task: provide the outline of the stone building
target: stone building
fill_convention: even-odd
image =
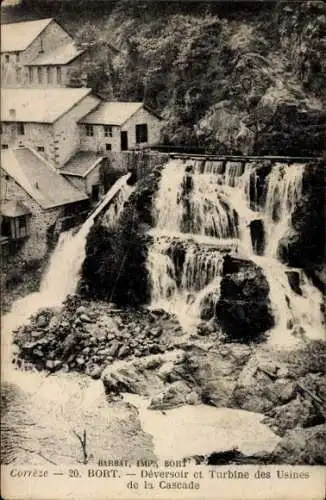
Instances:
[[[66,177],[74,186],[83,191],[88,195],[92,203],[96,203],[104,193],[104,187],[100,177],[100,171],[101,167],[106,161],[106,157],[90,151],[79,151],[60,169],[60,173]]]
[[[42,260],[47,252],[49,238],[61,230],[73,226],[77,218],[81,219],[81,213],[86,213],[89,207],[88,198],[86,194],[71,184],[35,151],[28,147],[1,151],[0,183],[1,187],[1,243],[3,256],[10,255],[16,264],[33,260]],[[18,262],[14,257],[18,257]]]
[[[119,152],[137,148],[143,148],[159,143],[162,123],[162,119],[157,113],[150,109],[143,102],[101,102],[99,106],[84,117],[79,121],[80,131],[80,146],[81,150],[92,151],[102,154],[110,151],[115,152]]]
[[[36,150],[49,161],[59,167],[66,163],[80,148],[80,128],[77,122],[88,113],[97,107],[100,102],[99,98],[91,94],[91,89],[79,88],[47,88],[43,89],[3,88],[1,94],[1,148],[6,149],[21,146],[29,146]]]
[[[85,54],[86,50],[78,48],[70,34],[57,22],[53,18],[7,24],[1,25],[1,77],[2,85],[8,87],[59,87],[68,85],[70,78],[70,74],[78,64],[78,59]]]

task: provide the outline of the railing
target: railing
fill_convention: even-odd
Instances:
[[[267,160],[275,162],[293,163],[294,162],[320,161],[323,159],[320,157],[303,157],[281,156],[272,156],[268,155],[264,156],[242,155],[224,155],[202,154],[180,153],[170,153],[169,156],[174,159],[192,159],[196,160],[229,161],[262,161]]]

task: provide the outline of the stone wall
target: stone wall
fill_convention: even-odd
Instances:
[[[17,122],[8,123],[3,123],[2,145],[6,144],[10,147],[29,146],[33,148],[48,160],[57,166],[61,166],[79,149],[80,143],[79,127],[77,121],[96,106],[99,100],[96,97],[89,95],[84,98],[68,112],[53,124],[41,123],[24,123],[24,135],[18,134],[18,129]],[[37,149],[43,147],[45,151]]]
[[[81,118],[95,108],[99,101],[99,99],[91,95],[88,95],[83,99],[67,113],[54,123],[53,129],[55,146],[54,159],[56,164],[60,166],[64,164],[80,147],[80,132],[78,122]]]
[[[17,263],[34,259],[42,259],[45,255],[47,251],[47,232],[50,227],[54,226],[59,218],[62,211],[60,207],[46,210],[42,209],[13,179],[1,172],[1,187],[3,192],[2,197],[3,200],[20,200],[30,211],[32,215],[30,222],[30,236],[19,245],[17,256],[12,256]]]
[[[54,138],[53,127],[51,124],[41,123],[24,123],[24,135],[19,135],[18,132],[17,122],[8,123],[8,122],[3,124],[3,134],[1,139],[2,145],[7,145],[10,147],[29,146],[40,152],[40,154],[50,161],[54,161]],[[44,151],[37,150],[44,147]]]
[[[147,150],[145,151],[137,151],[115,152],[109,152],[106,154],[111,170],[115,172],[121,172],[122,175],[130,170],[135,170],[137,173],[137,178],[141,179],[144,177],[156,167],[167,162],[169,158],[169,155],[162,153]]]

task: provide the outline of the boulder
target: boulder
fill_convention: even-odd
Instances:
[[[298,395],[296,398],[281,406],[277,406],[271,409],[267,414],[270,418],[268,421],[270,426],[277,429],[277,433],[282,436],[289,430],[298,427],[305,428],[313,425],[325,423],[325,419],[320,414],[312,401]]]
[[[119,350],[117,356],[119,359],[123,358],[129,355],[130,353],[130,348],[128,346],[124,345],[119,348]]]
[[[76,310],[76,314],[80,316],[81,315],[87,314],[87,308],[84,306],[79,306]]]
[[[215,309],[215,315],[223,329],[229,337],[245,340],[255,339],[268,330],[274,325],[274,321],[269,300],[269,288],[268,283],[261,269],[252,263],[250,267],[234,274],[226,274],[221,281],[220,290],[220,298]]]
[[[275,449],[272,455],[273,463],[293,465],[326,465],[326,423],[309,428],[302,428],[298,427],[292,430],[287,431],[281,441]]]
[[[147,394],[148,388],[147,379],[142,370],[137,367],[137,365],[123,361],[117,361],[104,369],[101,376],[106,392],[111,393],[129,392],[139,394]]]
[[[191,388],[183,381],[179,380],[167,386],[159,395],[155,395],[151,400],[150,407],[148,408],[155,409],[164,409],[176,407],[187,403],[187,398],[190,393],[192,393]]]
[[[85,314],[81,314],[80,316],[80,320],[84,323],[92,323],[93,321],[88,315],[84,313]]]
[[[44,314],[40,314],[37,319],[37,321],[36,323],[38,328],[44,328],[48,326],[49,322],[49,318],[48,316]]]
[[[288,280],[290,286],[293,291],[299,295],[302,295],[302,290],[300,287],[300,280],[301,282],[300,275],[300,271],[288,270],[286,273]]]
[[[264,254],[265,242],[265,237],[264,224],[262,219],[255,219],[250,222],[250,230],[252,245],[254,253],[258,255],[262,255]]]

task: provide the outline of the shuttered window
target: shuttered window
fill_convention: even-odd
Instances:
[[[136,126],[136,143],[144,143],[148,142],[148,131],[147,124],[139,124],[137,125]]]

